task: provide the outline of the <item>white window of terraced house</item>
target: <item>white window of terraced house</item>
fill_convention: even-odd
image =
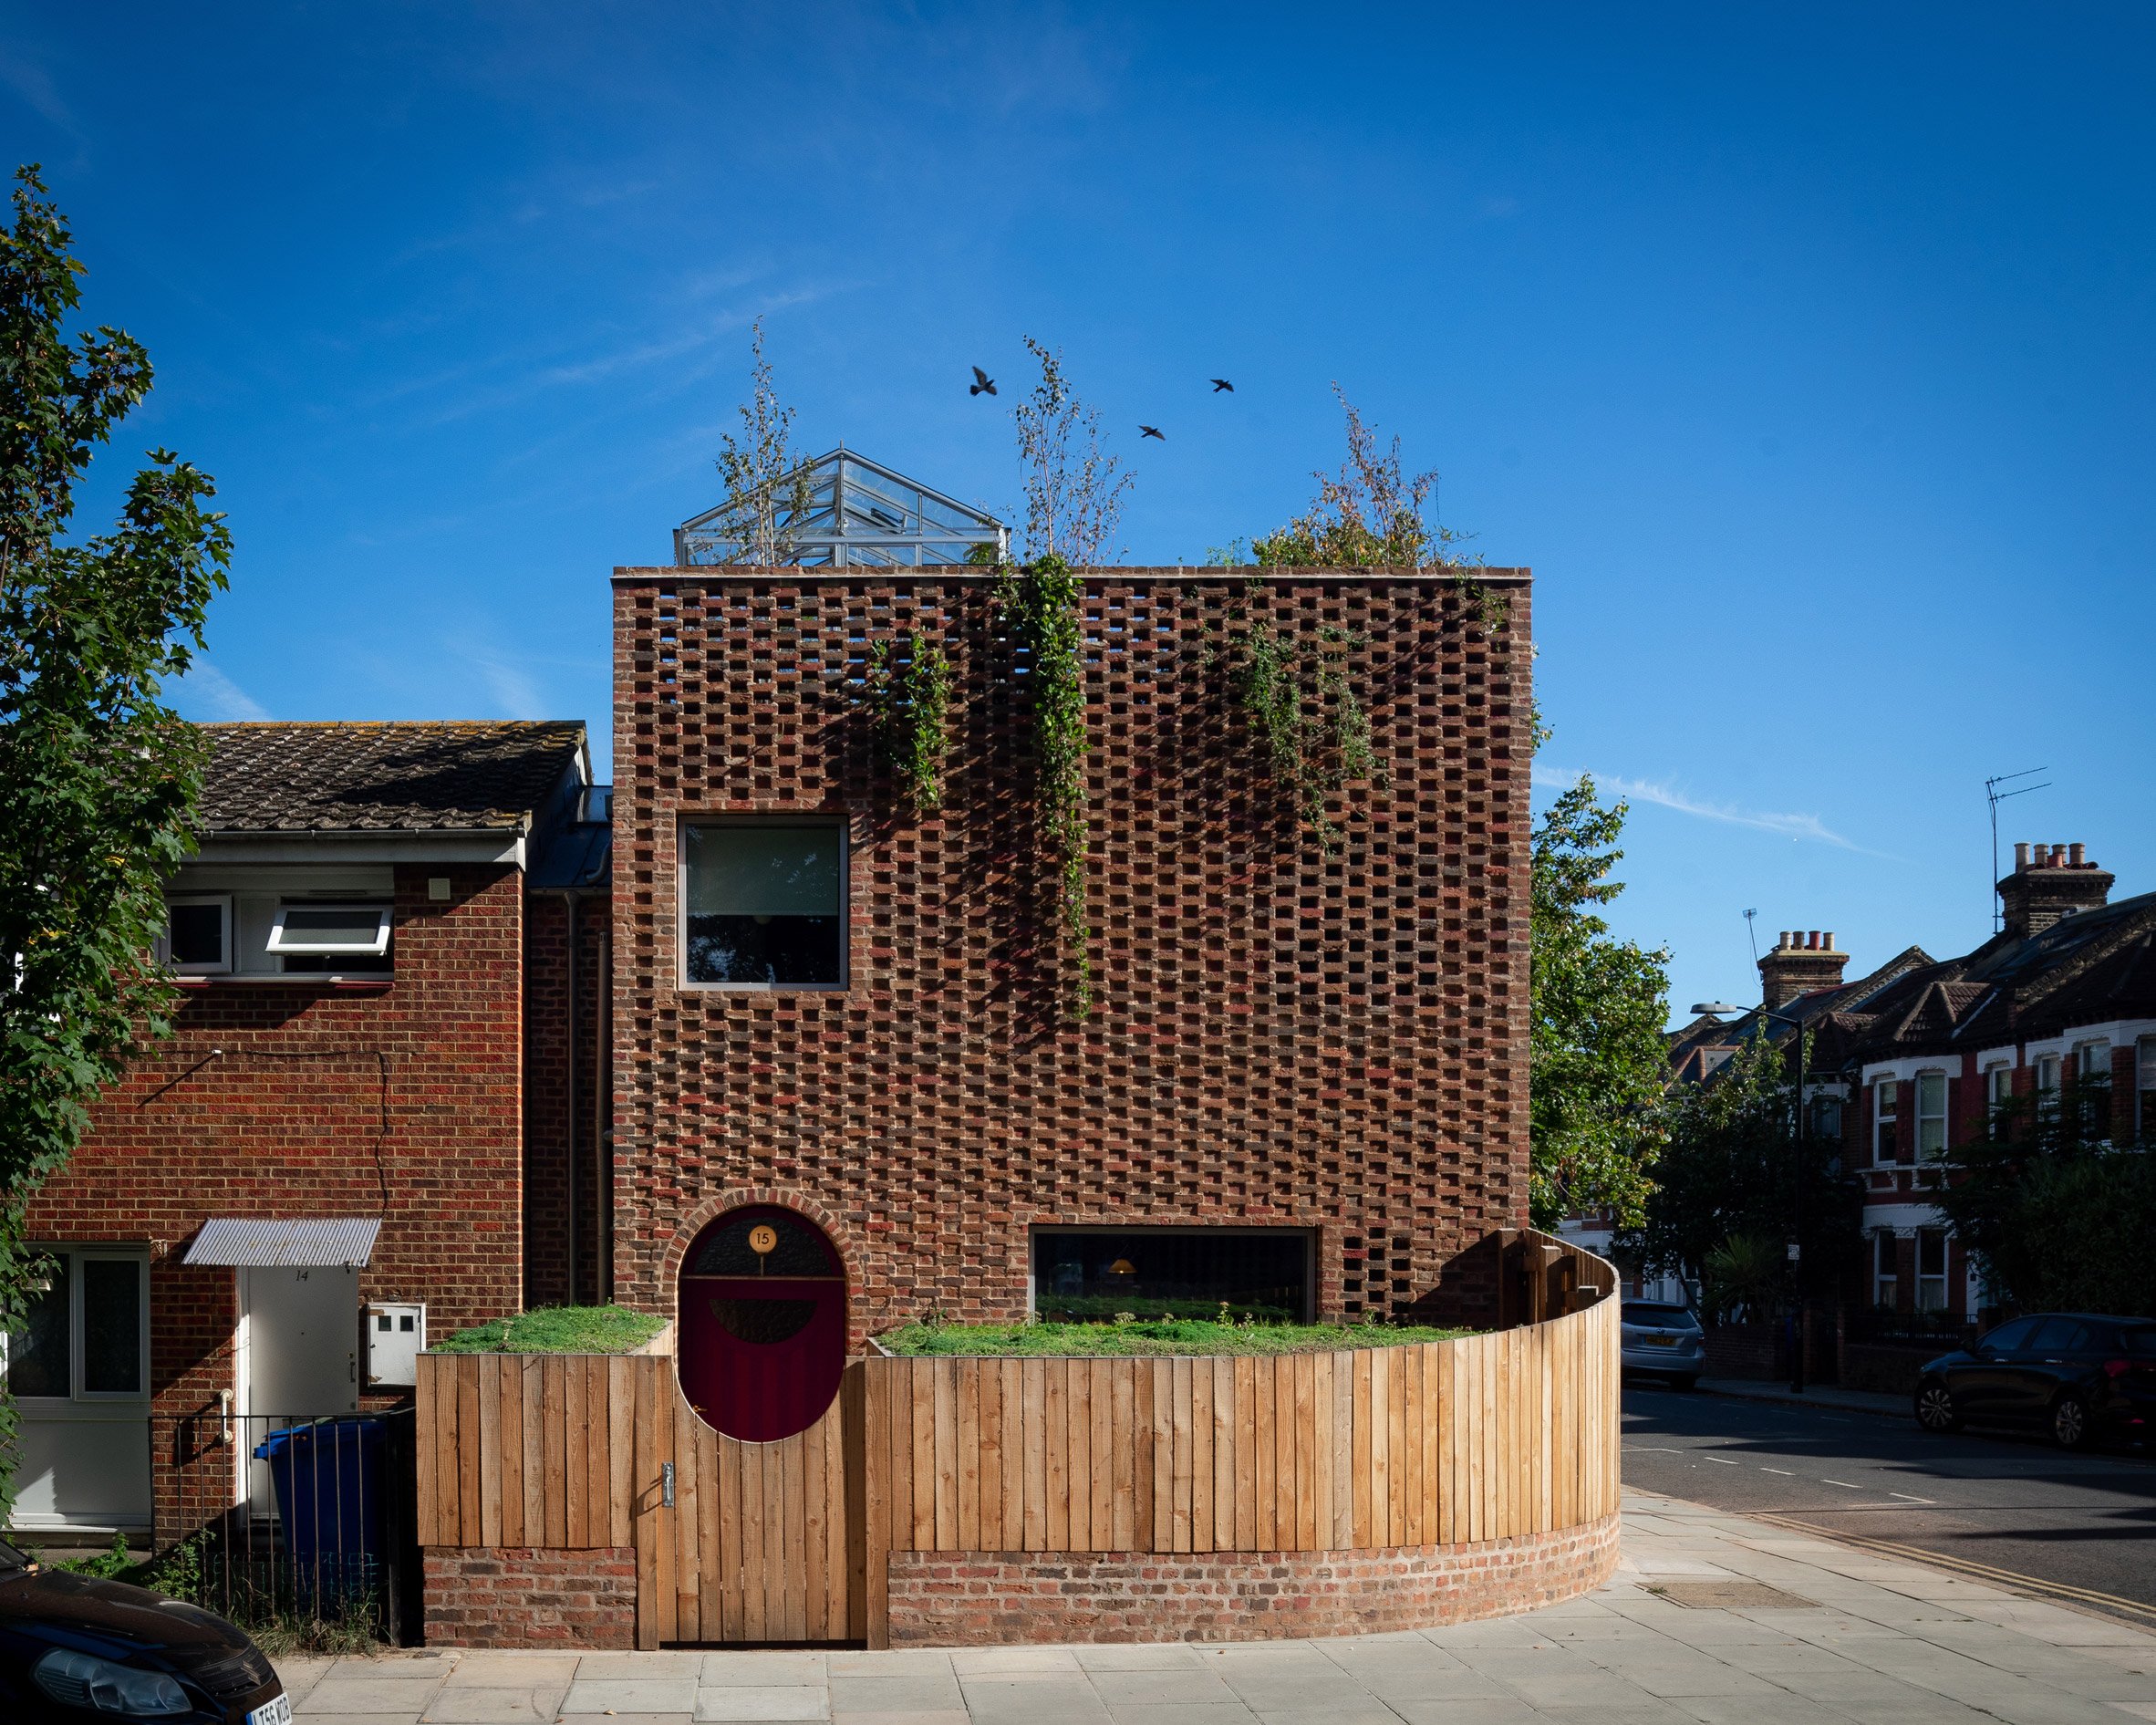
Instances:
[[[1918,1162],[1933,1161],[1944,1159],[1947,1146],[1948,1078],[1944,1072],[1919,1073],[1915,1078],[1916,1106],[1915,1148]]]

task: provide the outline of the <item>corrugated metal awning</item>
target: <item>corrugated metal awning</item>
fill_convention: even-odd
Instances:
[[[207,1220],[182,1261],[190,1265],[323,1267],[368,1264],[379,1230],[378,1218],[334,1218],[285,1220],[254,1218],[214,1218]]]

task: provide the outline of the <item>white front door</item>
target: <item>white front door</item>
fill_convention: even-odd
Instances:
[[[257,1513],[275,1515],[277,1501],[267,1463],[253,1454],[271,1433],[320,1416],[354,1412],[358,1408],[358,1274],[349,1266],[298,1268],[243,1267],[238,1270],[241,1317],[240,1433],[244,1439],[233,1460],[248,1470],[243,1495]]]
[[[358,1273],[353,1267],[244,1268],[239,1271],[244,1327],[244,1411],[258,1425],[264,1416],[275,1420],[356,1411],[358,1407]]]

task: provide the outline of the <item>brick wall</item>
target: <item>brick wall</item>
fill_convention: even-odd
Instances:
[[[532,893],[525,914],[526,1086],[524,1105],[525,1300],[532,1306],[590,1301],[597,1296],[604,1235],[597,1138],[606,1105],[599,1060],[609,909],[604,894],[581,894],[573,911],[565,894]],[[572,1283],[570,1239],[575,1220],[575,1275]],[[576,930],[574,965],[569,944],[572,917]],[[568,993],[574,975],[576,997],[573,1013]]]
[[[634,1550],[627,1547],[569,1550],[515,1547],[472,1548],[429,1547],[424,1552],[425,1645],[470,1647],[567,1648],[583,1651],[634,1648],[637,1590]]]
[[[180,1262],[207,1216],[383,1216],[383,1224],[360,1298],[425,1300],[434,1335],[519,1309],[521,1283],[522,881],[515,869],[426,865],[397,868],[394,979],[346,985],[314,978],[190,985],[170,1040],[146,1047],[124,1079],[92,1107],[92,1130],[70,1165],[32,1200],[27,1229],[33,1241],[150,1243],[153,1484],[161,1538],[174,1531],[174,1464],[201,1461],[230,1471],[223,1456],[179,1455],[188,1418],[215,1406],[217,1390],[233,1387],[234,1272]],[[453,888],[446,904],[428,899],[427,878],[448,875]]]
[[[1450,577],[1203,575],[1120,568],[1088,580],[1083,603],[1090,739],[1088,899],[1096,1007],[1082,1029],[1061,1024],[1042,913],[1047,871],[1034,860],[1026,698],[993,617],[989,577],[618,571],[616,587],[616,1274],[619,1297],[663,1312],[688,1225],[725,1189],[762,1189],[836,1219],[846,1240],[855,1338],[932,1305],[967,1319],[1015,1315],[1026,1303],[1031,1223],[1288,1224],[1318,1230],[1320,1308],[1492,1315],[1488,1274],[1446,1265],[1469,1242],[1526,1219],[1529,794],[1528,578],[1520,570],[1482,573],[1510,627],[1487,631],[1472,594]],[[850,987],[836,992],[720,993],[677,988],[676,819],[686,812],[837,813],[850,830]],[[1232,695],[1240,637],[1255,615],[1315,646],[1327,634],[1367,712],[1383,779],[1332,797],[1333,854],[1298,825]],[[858,695],[867,644],[904,631],[940,640],[956,670],[955,737],[944,810],[922,820],[897,807]]]
[[[1240,1640],[1395,1632],[1519,1612],[1580,1595],[1604,1583],[1617,1567],[1617,1516],[1549,1533],[1471,1544],[1346,1552],[1166,1555],[1152,1554],[891,1554],[889,1560],[888,1609],[890,1646]]]

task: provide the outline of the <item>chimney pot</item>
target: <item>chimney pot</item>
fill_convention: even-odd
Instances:
[[[2004,933],[2016,940],[2037,936],[2065,917],[2103,907],[2115,878],[2111,874],[2088,859],[2086,843],[2071,844],[2034,843],[2026,869],[2019,861],[2023,846],[2016,845],[2016,869],[1998,882]]]
[[[2030,845],[2025,842],[2015,845],[2015,868],[2017,872],[2025,870],[2030,866]]]
[[[1823,939],[1824,949],[1830,951],[1835,950],[1833,930],[1825,931]]]
[[[1811,930],[1808,932],[1807,946],[1808,950],[1816,951],[1819,949],[1819,934],[1818,930]]]

